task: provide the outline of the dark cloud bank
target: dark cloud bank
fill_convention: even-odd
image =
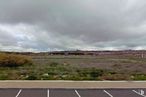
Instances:
[[[78,49],[85,50],[111,50],[134,49],[146,49],[146,0],[0,0],[0,50],[23,51],[35,51],[70,50],[74,50]]]

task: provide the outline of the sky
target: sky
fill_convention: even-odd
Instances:
[[[21,51],[30,52],[46,51],[67,50],[125,50],[129,49],[140,50],[146,49],[146,0],[0,0],[0,51]]]

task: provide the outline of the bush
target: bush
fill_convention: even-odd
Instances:
[[[26,80],[37,80],[38,79],[36,75],[32,74],[25,79]]]
[[[98,79],[98,77],[102,76],[104,72],[103,70],[95,68],[86,68],[82,69],[78,69],[77,71],[80,77],[81,77],[85,80],[91,79],[89,80],[94,80]]]
[[[53,62],[49,65],[52,67],[56,67],[60,64],[59,63]]]
[[[0,54],[0,66],[3,67],[16,67],[21,66],[27,64],[29,65],[32,64],[32,60],[28,57],[20,55],[8,54]]]
[[[135,74],[131,77],[134,77],[131,79],[136,80],[146,80],[146,74]]]

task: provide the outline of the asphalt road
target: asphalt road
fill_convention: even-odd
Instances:
[[[146,97],[146,89],[0,89],[0,97]]]

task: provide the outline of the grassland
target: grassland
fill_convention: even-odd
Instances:
[[[122,57],[116,56],[103,56],[77,55],[68,55],[70,56],[58,55],[32,55],[33,56],[29,56],[32,60],[33,65],[32,63],[31,65],[25,64],[21,66],[15,66],[11,67],[7,66],[0,66],[0,80],[146,80],[146,58],[135,57],[131,56]]]

